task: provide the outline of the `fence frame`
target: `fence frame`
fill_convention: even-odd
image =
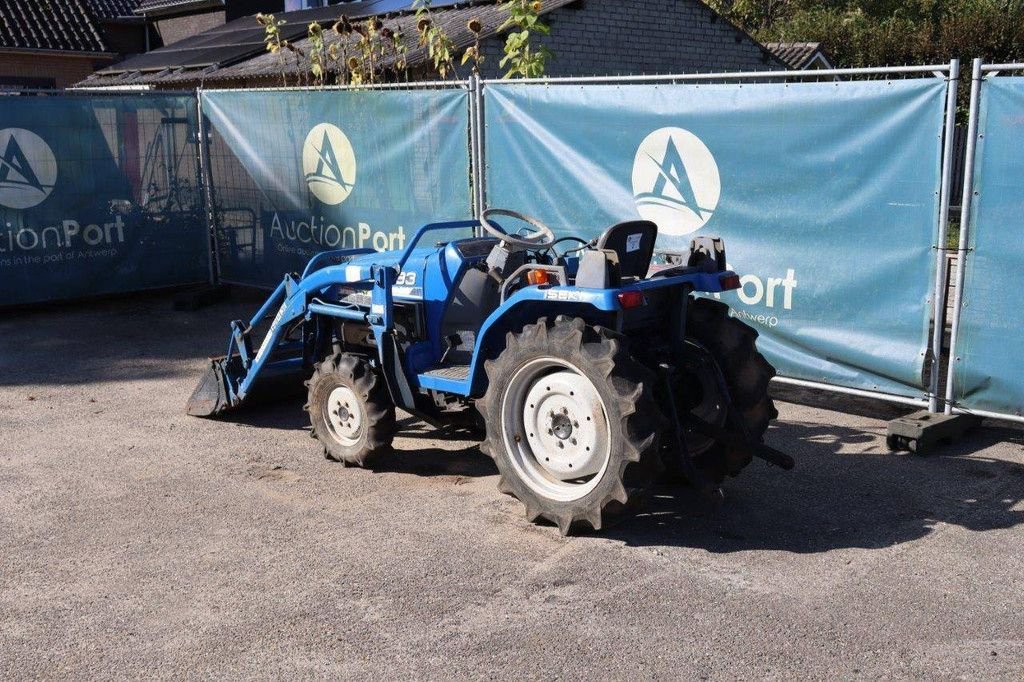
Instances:
[[[273,93],[314,92],[433,90],[465,90],[468,94],[468,124],[467,139],[470,175],[467,180],[470,185],[470,202],[469,209],[476,218],[483,209],[482,199],[478,199],[476,175],[477,163],[475,154],[482,154],[482,142],[475,139],[481,129],[475,125],[474,108],[482,103],[480,95],[480,79],[475,74],[464,80],[429,81],[349,85],[298,86],[249,88],[198,88],[191,94],[195,95],[199,112],[199,132],[201,136],[201,153],[205,154],[206,162],[204,184],[208,229],[211,235],[210,243],[211,285],[222,284],[270,289],[250,282],[244,282],[222,277],[217,236],[219,228],[216,212],[209,143],[211,136],[202,108],[203,94],[207,92]],[[483,197],[483,189],[479,187],[479,197]]]
[[[6,98],[31,97],[63,97],[83,99],[92,99],[105,97],[136,98],[193,97],[199,102],[199,90],[167,90],[109,87],[70,87],[65,89],[55,88],[22,88],[6,90],[0,90],[0,103]],[[204,213],[208,206],[205,194],[205,187],[207,183],[207,174],[200,155],[202,151],[197,149],[197,189],[200,182],[204,186],[203,201]],[[216,252],[215,245],[208,241],[209,271],[209,283],[214,286],[217,282],[213,262]],[[166,289],[166,286],[151,286],[124,292],[118,294],[129,294]],[[74,297],[58,300],[63,301],[89,300],[98,296],[106,296],[110,294],[88,294],[81,297]],[[201,135],[203,130],[202,115],[197,118],[197,136]],[[195,282],[169,286],[193,286]],[[201,138],[197,137],[197,148]]]
[[[515,79],[516,85],[685,83],[802,81],[841,78],[932,76],[947,81],[941,161],[938,223],[934,235],[936,239],[935,278],[931,296],[932,319],[930,380],[922,399],[787,377],[775,377],[779,383],[927,408],[932,412],[962,413],[1023,422],[1024,417],[956,406],[955,374],[967,261],[970,256],[969,240],[981,92],[984,81],[1006,71],[1024,71],[1024,63],[986,64],[978,57],[973,62],[960,210],[960,233],[956,249],[947,248],[948,220],[952,200],[953,136],[960,63],[956,58],[947,64],[827,69],[808,71],[758,71]],[[476,218],[486,207],[487,163],[485,145],[484,91],[489,85],[510,83],[502,79],[482,79],[477,73],[464,80],[371,84],[216,89],[220,92],[314,92],[380,90],[462,89],[468,91],[468,143],[470,178],[470,210]],[[93,98],[113,97],[195,96],[197,105],[197,160],[203,184],[203,203],[210,250],[210,283],[227,282],[221,278],[209,146],[210,132],[201,101],[207,89],[201,87],[194,90],[166,90],[107,88],[29,88],[0,92],[0,97],[52,96]],[[956,252],[958,264],[952,286],[951,334],[947,360],[945,393],[939,396],[945,310],[948,298],[946,254]]]
[[[936,239],[935,280],[931,295],[933,327],[931,343],[930,382],[925,391],[927,397],[916,398],[787,377],[775,377],[779,383],[898,403],[937,412],[940,408],[938,395],[945,306],[947,301],[945,259],[952,176],[952,135],[960,60],[953,59],[947,64],[831,69],[808,71],[755,71],[667,74],[515,79],[514,84],[632,84],[657,83],[806,81],[823,79],[931,75],[947,82],[940,178],[940,200]],[[485,148],[484,92],[489,85],[510,83],[503,79],[483,79],[473,73],[465,80],[372,84],[217,89],[217,92],[335,92],[377,90],[462,89],[469,93],[468,141],[471,193],[471,211],[476,218],[487,207],[486,184],[487,162]],[[192,92],[159,91],[163,94],[195,94],[197,102],[200,164],[204,175],[203,191],[207,229],[210,235],[210,283],[220,282],[231,283],[221,277],[216,236],[217,225],[213,210],[213,192],[208,143],[209,129],[201,107],[204,87]],[[139,96],[153,95],[149,90],[106,90],[97,88],[76,90],[73,94],[80,96],[98,95]],[[960,293],[963,268],[959,267],[955,295]],[[953,314],[953,325],[959,324],[959,306],[957,301]],[[961,228],[961,254],[965,246],[965,230]],[[39,90],[43,93],[68,94],[68,91]],[[973,153],[973,140],[968,140],[968,154]],[[947,411],[951,383],[947,381]],[[36,91],[20,90],[10,94],[22,94]],[[951,339],[950,368],[953,353]]]
[[[201,93],[197,89],[196,93],[197,121],[197,144],[200,167],[202,172],[204,211],[209,253],[209,286],[215,286],[220,280],[221,272],[219,258],[219,251],[214,220],[214,205],[212,181],[212,175],[210,171],[209,140],[209,133],[203,109]]]
[[[765,82],[793,80],[801,81],[843,77],[931,75],[946,82],[946,96],[942,136],[943,140],[940,174],[939,212],[935,233],[935,275],[931,296],[933,328],[931,337],[930,382],[924,389],[925,397],[915,398],[800,379],[776,376],[773,380],[779,383],[824,390],[853,396],[870,398],[927,409],[932,413],[940,412],[939,387],[945,306],[947,301],[945,259],[953,159],[953,135],[960,64],[959,59],[953,59],[947,64],[831,69],[799,71],[753,71],[710,73],[541,78],[507,79],[485,79],[481,81],[484,90],[490,84],[525,84],[544,85],[567,84],[609,84],[680,83],[715,81],[730,82],[742,81]],[[481,184],[485,182],[486,159],[481,149],[481,166],[475,180]],[[483,144],[484,123],[472,121],[481,127],[477,135]],[[486,206],[486,195],[479,199],[481,207]]]
[[[956,278],[954,285],[950,343],[944,400],[944,414],[967,414],[1024,423],[1024,416],[958,407],[955,398],[955,364],[958,359],[957,352],[967,260],[970,254],[969,244],[970,234],[970,212],[974,195],[973,180],[975,167],[981,90],[984,80],[998,76],[1001,71],[1024,71],[1024,63],[985,64],[981,58],[974,58],[972,65],[972,75],[968,123],[968,135],[965,152],[964,180],[960,211],[960,231],[957,250],[958,258]]]

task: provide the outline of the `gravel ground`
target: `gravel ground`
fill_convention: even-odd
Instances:
[[[0,327],[0,678],[108,677],[585,678],[725,678],[1024,677],[1024,431],[991,425],[930,458],[889,454],[884,447],[885,420],[902,411],[815,393],[779,393],[780,419],[768,434],[770,444],[797,457],[797,469],[788,473],[758,462],[726,486],[726,501],[718,511],[706,510],[686,489],[660,488],[647,512],[599,535],[562,538],[553,527],[528,525],[518,502],[497,492],[495,468],[473,443],[439,439],[408,418],[396,452],[372,471],[343,468],[322,459],[298,402],[253,409],[219,422],[185,417],[182,407],[203,369],[202,359],[226,346],[228,320],[251,313],[255,299],[245,294],[199,312],[172,312],[168,294],[4,315]]]

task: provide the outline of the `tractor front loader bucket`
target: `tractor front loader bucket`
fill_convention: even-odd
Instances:
[[[187,403],[186,414],[199,417],[215,417],[242,405],[257,404],[298,396],[304,392],[303,380],[310,374],[304,369],[300,349],[294,348],[292,344],[288,344],[275,354],[277,358],[262,364],[260,370],[246,369],[238,355],[210,359],[208,368]]]
[[[189,399],[186,408],[187,415],[202,417],[217,416],[232,407],[231,386],[238,384],[237,378],[233,383],[229,374],[229,365],[234,364],[240,366],[239,362],[231,363],[229,359],[225,357],[211,359],[207,370]]]
[[[232,322],[227,355],[210,359],[205,373],[187,403],[186,414],[199,417],[215,417],[242,404],[253,402],[258,399],[271,399],[291,396],[301,392],[304,369],[303,341],[287,339],[286,328],[299,318],[304,310],[304,295],[289,301],[288,294],[294,281],[288,276],[248,323],[238,319]],[[274,315],[257,352],[253,348],[253,328]]]

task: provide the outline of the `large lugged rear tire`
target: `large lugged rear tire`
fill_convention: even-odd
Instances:
[[[556,524],[563,535],[584,521],[598,531],[610,517],[632,509],[660,472],[659,435],[663,420],[653,398],[654,376],[628,354],[626,338],[605,328],[588,326],[580,319],[561,316],[551,322],[545,317],[516,334],[508,333],[504,352],[485,365],[490,385],[479,407],[486,419],[487,437],[483,449],[494,458],[500,474],[499,490],[518,498],[525,506],[530,522],[542,517]]]
[[[712,355],[718,365],[736,411],[735,416],[744,426],[749,437],[760,442],[772,419],[777,418],[778,413],[768,393],[769,382],[776,373],[774,367],[756,350],[757,331],[728,314],[728,305],[709,299],[701,298],[690,301],[686,323],[687,336],[701,345]],[[733,449],[718,443],[711,443],[695,456],[697,466],[711,482],[720,482],[727,476],[736,476],[752,460],[749,452]]]
[[[384,383],[366,360],[352,354],[340,353],[327,358],[317,365],[308,385],[308,409],[314,436],[323,444],[325,457],[346,464],[365,466],[376,456],[389,449],[396,431],[395,409]]]

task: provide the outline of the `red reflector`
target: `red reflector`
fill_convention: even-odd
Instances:
[[[731,290],[741,288],[740,275],[732,274],[730,275],[722,275],[719,280],[722,290]]]
[[[618,293],[617,297],[621,307],[624,309],[629,309],[645,305],[646,303],[643,293],[639,291],[626,291]]]

